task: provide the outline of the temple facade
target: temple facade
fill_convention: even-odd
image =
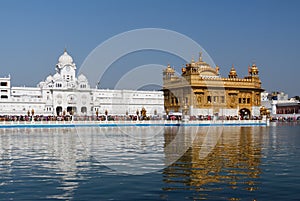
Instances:
[[[228,77],[221,77],[219,71],[220,67],[212,67],[202,59],[202,54],[200,53],[198,61],[193,60],[184,67],[182,69],[181,75],[176,75],[174,69],[169,64],[165,70],[164,68],[163,75],[164,107],[167,113],[175,113],[177,112],[194,116],[202,115],[233,116],[239,116],[242,118],[249,118],[260,115],[261,97],[261,93],[263,90],[261,87],[261,81],[259,77],[259,72],[258,67],[254,64],[248,67],[248,75],[243,78],[238,76],[234,66],[231,67]]]
[[[72,58],[65,49],[63,54],[59,57],[57,65],[55,67],[55,74],[49,76],[35,87],[15,87],[11,86],[11,80],[10,76],[0,78],[0,116],[9,115],[24,116],[29,115],[60,116],[66,115],[89,116],[102,115],[107,112],[110,115],[136,115],[137,111],[141,111],[143,108],[147,111],[147,115],[162,115],[164,111],[164,99],[162,91],[146,91],[100,89],[91,87],[85,75],[81,74],[77,76],[76,71],[77,67]]]

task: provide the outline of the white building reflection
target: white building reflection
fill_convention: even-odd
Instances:
[[[83,145],[87,150],[87,151],[93,158],[97,160],[103,165],[109,168],[116,173],[139,175],[160,170],[165,167],[164,141],[164,128],[161,126],[132,126],[124,127],[95,127],[83,130],[79,128],[77,131]]]
[[[81,182],[89,179],[84,172],[91,170],[92,163],[96,160],[111,170],[106,169],[106,173],[117,174],[123,173],[128,174],[143,174],[163,170],[165,186],[163,190],[180,190],[180,184],[185,188],[198,189],[199,196],[207,184],[225,184],[232,189],[243,188],[250,192],[258,189],[256,178],[260,177],[261,171],[259,167],[261,163],[263,144],[265,140],[262,134],[266,132],[267,127],[163,127],[159,126],[147,127],[100,127],[78,128],[52,128],[0,129],[0,186],[7,186],[7,190],[15,182],[28,183],[21,179],[27,179],[33,182],[41,182],[46,186],[49,182],[55,190],[48,194],[46,198],[61,199],[67,200],[72,199]]]
[[[108,127],[52,128],[1,129],[0,130],[0,175],[3,175],[0,180],[1,185],[13,190],[13,186],[15,182],[25,183],[32,182],[37,183],[42,182],[43,186],[49,184],[54,190],[50,192],[45,192],[48,199],[59,199],[68,200],[73,198],[75,191],[79,188],[80,182],[88,179],[85,175],[90,170],[92,165],[98,161],[102,168],[106,167],[106,173],[117,174],[131,174],[138,175],[161,170],[165,167],[164,138],[164,127],[159,126],[143,127]],[[4,192],[7,194],[16,192]]]
[[[20,174],[21,171],[22,178],[26,178],[30,180],[48,183],[50,183],[54,180],[59,181],[59,185],[56,187],[57,191],[49,192],[50,195],[46,198],[65,199],[71,199],[75,190],[78,188],[79,181],[86,179],[79,173],[89,167],[86,153],[83,150],[83,148],[78,139],[75,128],[58,129],[56,128],[45,128],[37,129],[28,128],[24,129],[0,129],[0,159],[1,163],[0,168],[0,175],[3,175],[1,185],[13,185],[15,179],[20,180],[16,174]],[[39,173],[39,171],[44,172],[46,174]],[[27,181],[17,181],[26,183]],[[8,193],[15,193],[13,192],[5,192]]]

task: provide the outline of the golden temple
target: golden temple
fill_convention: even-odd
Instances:
[[[240,115],[244,119],[248,119],[260,115],[261,98],[261,93],[263,90],[261,87],[261,81],[259,77],[259,70],[255,63],[248,67],[248,75],[243,78],[239,78],[233,64],[227,77],[221,77],[219,71],[220,67],[216,66],[215,68],[212,67],[202,59],[202,53],[200,53],[198,61],[194,61],[194,59],[184,67],[182,69],[181,75],[175,75],[175,69],[168,65],[166,69],[163,70],[163,80],[164,102],[165,109],[167,113],[177,112],[181,112],[184,114],[197,116],[201,115],[236,116]]]

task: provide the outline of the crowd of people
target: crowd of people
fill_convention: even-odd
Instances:
[[[33,115],[35,116],[29,115],[19,115],[21,116],[13,115],[7,115],[3,116],[0,116],[0,121],[135,121],[140,120],[138,121],[145,120],[143,121],[150,120],[175,120],[179,121],[183,119],[181,115],[163,115],[161,116],[157,115],[145,116],[139,115],[141,116],[133,115],[110,115],[88,116],[73,116],[69,115],[59,116],[51,116]],[[191,121],[195,121],[198,120],[202,121],[209,120],[261,120],[262,118],[258,116],[253,116],[250,118],[238,116],[223,116],[203,115],[200,115],[196,116],[190,116],[187,118]]]
[[[156,116],[150,116],[144,117],[146,116],[128,115],[109,115],[89,116],[73,116],[69,115],[59,116],[51,116],[33,115],[35,116],[27,115],[19,115],[21,116],[15,115],[3,115],[5,116],[0,116],[0,121],[126,121],[147,120],[161,120],[164,118],[163,117],[155,115]]]

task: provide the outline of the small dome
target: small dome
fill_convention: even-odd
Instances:
[[[58,62],[61,64],[72,64],[73,62],[73,58],[67,53],[66,49],[65,49],[64,53],[60,56]]]
[[[167,67],[164,71],[167,73],[175,73],[175,71],[170,65],[169,63]]]
[[[50,75],[46,78],[46,82],[51,82],[53,79],[54,78]]]
[[[37,87],[41,87],[45,86],[45,82],[43,81],[41,81],[37,86]]]
[[[57,73],[53,76],[53,78],[55,81],[60,79],[61,77],[61,75]]]
[[[236,70],[235,69],[233,64],[231,68],[231,69],[228,76],[230,77],[228,78],[236,78],[237,76]]]
[[[253,63],[251,69],[251,73],[252,75],[256,75],[260,72],[259,71],[255,63]]]

